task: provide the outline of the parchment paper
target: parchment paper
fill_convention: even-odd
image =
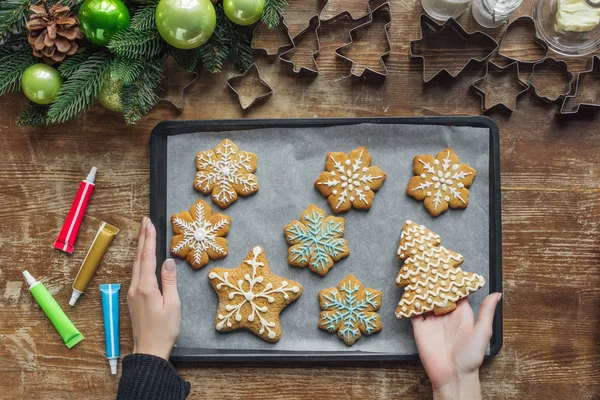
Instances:
[[[394,312],[403,290],[395,286],[395,278],[402,264],[395,256],[404,221],[409,219],[422,224],[441,235],[444,246],[465,256],[464,269],[480,274],[489,279],[489,130],[484,128],[413,125],[364,125],[284,129],[277,128],[246,131],[198,133],[176,135],[168,137],[167,208],[167,258],[172,235],[170,220],[172,214],[188,209],[200,197],[211,204],[215,212],[220,210],[211,199],[193,189],[196,152],[214,148],[224,137],[233,140],[240,149],[258,154],[257,175],[260,187],[257,194],[239,200],[223,212],[232,218],[231,230],[227,238],[229,254],[224,260],[210,261],[209,266],[194,272],[185,260],[176,259],[183,318],[178,347],[253,350],[259,349],[309,351],[353,351],[416,354],[416,349],[410,320],[396,319]],[[351,252],[350,256],[336,263],[324,279],[306,268],[290,267],[287,262],[288,247],[283,232],[284,226],[298,218],[311,202],[331,214],[327,201],[312,185],[324,167],[326,154],[331,151],[348,152],[364,144],[372,154],[373,162],[387,174],[387,179],[375,196],[373,208],[367,212],[353,210],[342,215],[346,220],[346,237]],[[276,274],[299,282],[303,285],[303,295],[281,313],[282,336],[278,344],[267,343],[250,332],[242,330],[226,333],[216,332],[214,325],[217,297],[207,279],[208,270],[215,267],[237,268],[251,248],[256,245],[264,246],[271,270]],[[477,170],[478,175],[470,190],[469,205],[466,210],[450,210],[436,218],[430,216],[421,202],[407,196],[405,190],[409,179],[413,176],[412,161],[415,154],[434,154],[451,146],[462,160]],[[317,328],[320,312],[318,291],[335,286],[351,272],[366,286],[383,291],[381,313],[383,332],[362,338],[349,348],[335,335]],[[487,284],[483,289],[468,297],[476,316],[482,300],[490,292]]]

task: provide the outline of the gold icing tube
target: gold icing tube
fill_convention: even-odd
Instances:
[[[72,307],[76,302],[82,293],[84,293],[91,280],[98,268],[103,257],[114,238],[119,231],[119,229],[103,221],[81,266],[73,284],[73,292],[69,303]]]

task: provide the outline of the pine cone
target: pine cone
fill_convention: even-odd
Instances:
[[[71,12],[69,7],[65,6],[60,2],[48,9],[45,0],[42,5],[30,5],[31,14],[26,26],[30,33],[28,39],[33,49],[33,55],[39,58],[43,58],[44,62],[51,65],[57,62],[61,62],[68,56],[75,54],[79,48],[77,41],[84,37],[79,27],[79,22],[76,16]]]

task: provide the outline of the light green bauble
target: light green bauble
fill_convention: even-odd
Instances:
[[[223,0],[224,11],[227,17],[235,24],[245,26],[254,24],[261,18],[266,0]]]
[[[161,0],[156,9],[155,21],[159,33],[164,40],[171,45],[179,49],[191,49],[196,48],[207,42],[212,35],[216,25],[216,15],[214,7],[210,0]]]
[[[121,94],[123,86],[122,82],[111,77],[104,84],[98,98],[99,103],[106,109],[110,111],[123,113],[123,106],[121,98]]]
[[[79,15],[80,27],[87,40],[94,44],[102,46],[106,46],[109,42],[112,36],[130,26],[130,15],[128,9],[121,0],[86,0],[79,9]]]
[[[58,71],[54,68],[46,64],[40,63],[31,66],[24,71],[21,81],[22,90],[28,99],[35,103],[42,105],[50,104],[55,100],[63,82],[63,80]]]

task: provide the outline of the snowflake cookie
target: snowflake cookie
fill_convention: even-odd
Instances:
[[[476,171],[466,164],[459,164],[459,158],[452,149],[448,148],[437,154],[435,158],[430,154],[415,156],[413,163],[413,168],[415,176],[410,179],[407,189],[407,194],[418,200],[424,200],[424,206],[432,216],[438,216],[447,210],[449,206],[453,208],[466,208],[468,204],[469,191],[468,190],[476,176]]]
[[[362,284],[353,275],[349,275],[339,283],[338,288],[328,288],[319,292],[320,305],[322,310],[318,327],[331,333],[337,331],[340,339],[350,346],[362,336],[361,332],[368,335],[381,331],[382,327],[379,315],[376,311],[380,308],[382,295],[380,291],[369,288],[363,289]]]
[[[371,166],[371,156],[366,147],[362,146],[347,154],[339,152],[328,152],[325,165],[326,172],[322,172],[315,182],[315,187],[320,191],[322,195],[328,198],[328,202],[333,212],[338,213],[347,211],[352,207],[359,209],[370,209],[374,198],[374,191],[378,190],[386,179],[386,175],[379,167]]]
[[[235,269],[216,268],[211,270],[208,275],[210,283],[218,295],[219,303],[215,321],[217,330],[225,332],[243,328],[251,331],[265,341],[273,343],[279,341],[281,334],[279,315],[285,307],[300,297],[302,293],[302,287],[299,283],[276,276],[270,270],[264,251],[261,247],[256,246],[248,254],[240,266]]]
[[[449,313],[456,309],[456,302],[483,287],[486,280],[480,275],[464,271],[459,266],[465,261],[463,256],[441,246],[441,237],[423,226],[411,221],[406,221],[402,232],[397,257],[404,262],[396,280],[397,286],[405,286],[404,293],[396,311],[396,317],[401,318],[407,318],[432,311],[436,315],[441,315]]]
[[[300,221],[293,221],[284,228],[284,233],[287,241],[291,246],[288,251],[288,263],[293,266],[304,267],[308,265],[311,270],[322,276],[326,275],[333,266],[334,262],[350,255],[346,240],[341,238],[344,234],[344,227],[345,221],[342,217],[325,216],[325,212],[316,206],[311,204],[300,217]]]
[[[229,233],[231,218],[220,213],[212,214],[212,208],[204,201],[200,199],[190,208],[189,212],[185,211],[175,214],[171,218],[172,229],[174,234],[171,241],[171,246],[170,250],[172,254],[180,258],[185,258],[193,269],[197,270],[207,265],[210,259],[216,260],[227,256],[228,252],[226,239],[223,237]]]
[[[224,209],[228,207],[238,199],[238,195],[247,196],[256,193],[259,189],[257,178],[253,173],[257,167],[257,158],[256,154],[243,151],[239,151],[238,147],[229,139],[225,139],[213,149],[197,153],[196,160],[197,173],[194,182],[194,188],[206,195],[212,193],[212,198],[214,202]]]

